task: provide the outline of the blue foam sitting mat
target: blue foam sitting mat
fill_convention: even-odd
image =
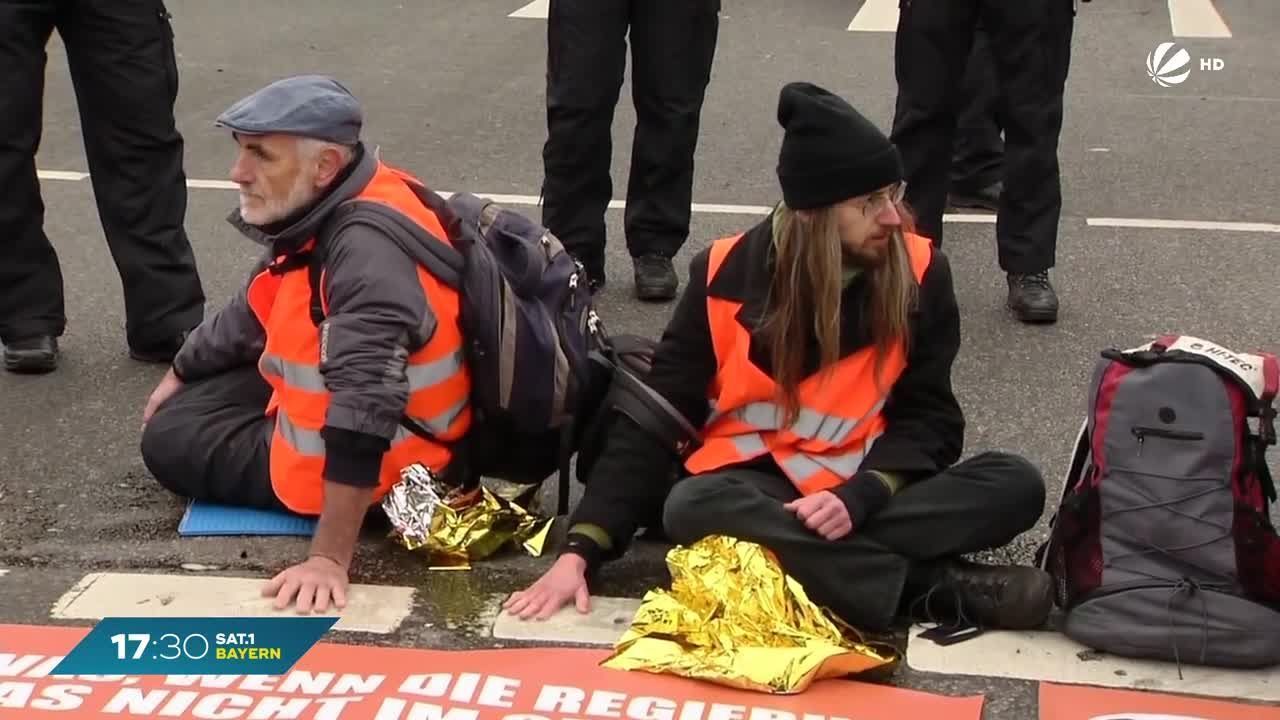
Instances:
[[[317,518],[300,516],[284,512],[228,506],[197,501],[189,503],[178,527],[179,534],[183,536],[270,536],[313,536],[317,523]]]

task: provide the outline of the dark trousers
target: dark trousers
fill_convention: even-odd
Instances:
[[[975,192],[995,184],[1002,176],[1004,145],[998,111],[999,95],[994,59],[987,34],[980,26],[976,31],[964,74],[962,107],[958,116],[950,184],[952,190]]]
[[[544,148],[543,222],[593,274],[603,272],[606,232],[604,215],[613,192],[610,169],[613,152],[611,129],[625,69],[628,31],[631,45],[633,98],[637,119],[632,148],[624,220],[628,252],[634,257],[649,254],[673,257],[686,240],[689,232],[694,164],[701,112],[718,36],[720,0],[551,0],[549,13],[546,99],[548,135]]]
[[[42,131],[46,44],[56,27],[65,45],[80,114],[89,172],[102,226],[123,285],[129,345],[144,348],[167,342],[201,322],[205,300],[191,246],[183,226],[187,203],[183,159],[183,139],[176,129],[173,111],[178,85],[172,28],[162,0],[6,0],[0,3],[0,189],[0,340],[8,341],[42,335],[62,335],[66,325],[63,279],[55,251],[43,229],[44,210],[34,162]]]
[[[784,504],[800,497],[791,482],[781,475],[753,470],[735,469],[681,480],[666,500],[663,522],[667,536],[674,542],[687,545],[709,535],[723,535],[757,543],[773,551],[786,572],[800,582],[812,601],[830,609],[853,627],[878,632],[889,628],[902,605],[912,567],[1004,545],[1034,525],[1042,515],[1045,497],[1044,481],[1034,466],[1019,457],[1001,453],[985,453],[966,460],[933,477],[902,489],[866,526],[837,541],[828,541],[807,528]]]
[[[899,90],[891,137],[902,153],[907,183],[906,199],[916,215],[920,232],[942,243],[942,220],[950,178],[957,119],[964,102],[964,77],[978,20],[988,33],[999,91],[998,113],[1005,133],[1003,189],[996,229],[1000,267],[1010,273],[1035,273],[1054,266],[1061,205],[1060,171],[1057,152],[1063,117],[1063,95],[1068,71],[1074,19],[1073,0],[903,0],[895,42],[895,67]]]
[[[286,510],[272,489],[270,478],[270,437],[274,427],[272,419],[263,414],[272,391],[255,366],[246,366],[186,385],[160,407],[146,426],[141,441],[141,452],[145,465],[160,484],[181,497],[222,504],[277,510]]]

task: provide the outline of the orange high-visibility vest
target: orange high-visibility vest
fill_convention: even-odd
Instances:
[[[800,407],[796,421],[783,428],[784,411],[775,381],[749,360],[750,335],[736,317],[743,303],[708,296],[707,311],[718,371],[708,391],[711,414],[704,428],[702,445],[686,459],[686,467],[692,474],[702,474],[771,453],[776,463],[804,496],[840,485],[856,473],[869,449],[886,428],[881,411],[888,392],[907,366],[903,342],[896,342],[881,363],[880,391],[875,383],[875,348],[870,346],[837,361],[825,378],[820,372],[801,381],[798,394]],[[919,283],[931,259],[930,240],[908,233],[904,237],[914,276]],[[743,235],[716,240],[710,251],[707,284],[711,283],[731,250]]]
[[[320,430],[325,426],[330,397],[320,370],[321,336],[310,315],[311,289],[306,266],[276,274],[265,269],[250,282],[247,301],[266,332],[266,346],[257,366],[273,390],[265,412],[276,419],[270,447],[270,475],[273,489],[284,505],[301,514],[319,514],[323,507],[325,447]],[[470,426],[470,377],[464,362],[458,295],[419,265],[417,271],[421,289],[438,322],[435,332],[426,345],[408,356],[405,371],[410,389],[405,414],[431,433],[435,441],[425,439],[399,426],[388,451],[384,454],[374,498],[380,501],[399,479],[402,468],[417,461],[438,472],[446,466],[453,455],[447,444],[463,436]],[[376,201],[395,208],[437,238],[449,242],[439,219],[406,187],[403,173],[380,163],[374,177],[355,199]],[[303,246],[304,250],[314,246],[314,237]]]

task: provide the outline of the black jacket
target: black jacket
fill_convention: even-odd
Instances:
[[[883,411],[888,427],[867,454],[857,474],[835,492],[845,501],[856,521],[864,520],[888,499],[872,490],[884,484],[866,482],[865,472],[878,471],[893,473],[908,483],[935,474],[958,461],[962,451],[965,420],[951,388],[951,369],[960,345],[960,321],[948,259],[936,248],[922,280],[914,313],[907,368],[892,389]],[[750,230],[730,252],[710,288],[706,283],[710,249],[701,252],[691,260],[688,284],[657,349],[648,383],[699,428],[705,424],[709,411],[707,390],[717,370],[706,308],[707,295],[743,303],[737,320],[753,332],[764,309],[772,262],[772,223],[768,218]],[[583,498],[571,517],[569,550],[579,552],[594,562],[621,554],[639,527],[659,517],[669,486],[671,451],[627,418],[615,416],[605,450],[592,472]],[[871,344],[860,315],[867,303],[868,284],[865,275],[857,277],[844,289],[841,301],[841,358]],[[766,344],[753,333],[750,360],[766,373],[770,373]],[[807,350],[807,367],[813,373],[818,361],[816,338]],[[747,464],[781,472],[768,454]]]

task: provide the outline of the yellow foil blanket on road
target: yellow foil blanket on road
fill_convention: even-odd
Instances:
[[[629,628],[603,665],[613,669],[668,673],[743,689],[782,694],[803,692],[814,680],[862,673],[899,662],[895,649],[862,643],[856,632],[810,601],[799,583],[784,573],[773,554],[758,545],[715,535],[688,547],[677,547],[666,556],[673,582],[671,590],[652,590],[646,595]]]

